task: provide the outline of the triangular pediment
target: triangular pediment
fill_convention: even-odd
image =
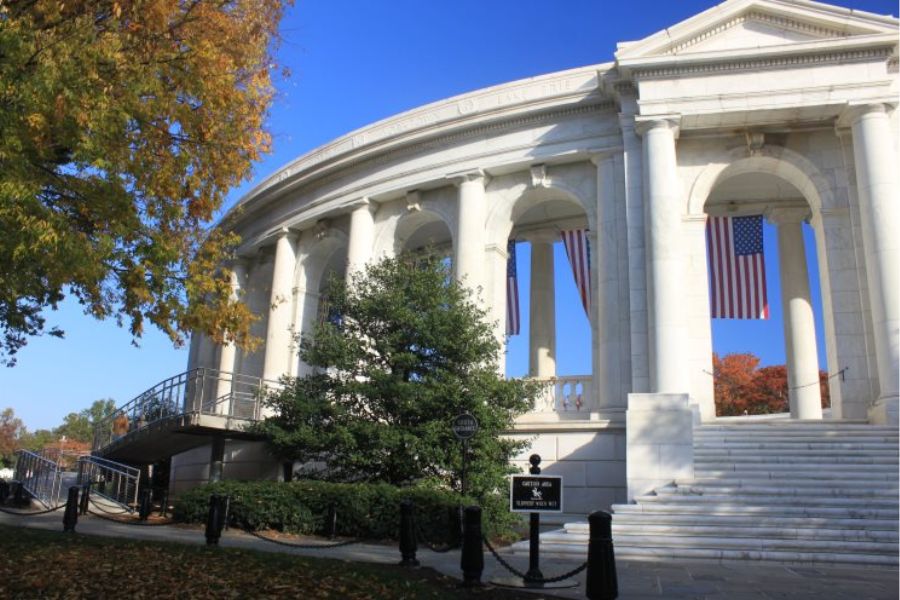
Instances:
[[[838,42],[854,37],[887,34],[897,35],[898,30],[896,18],[801,0],[729,0],[685,21],[636,42],[621,44],[615,56],[619,61],[655,57],[708,54],[713,55],[763,48],[771,48],[831,40]]]

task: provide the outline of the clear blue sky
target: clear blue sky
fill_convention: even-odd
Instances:
[[[269,125],[274,137],[274,152],[256,166],[252,181],[230,193],[229,204],[237,200],[252,184],[297,156],[358,127],[423,104],[490,85],[574,67],[611,61],[617,41],[640,39],[715,5],[711,0],[609,2],[600,0],[490,0],[421,1],[299,0],[282,23],[283,42],[279,52],[279,61],[293,72],[289,79],[278,82],[279,92],[271,112]],[[129,334],[112,321],[98,322],[82,314],[79,305],[67,303],[58,312],[47,314],[48,326],[59,325],[68,332],[64,340],[48,337],[34,339],[18,354],[19,366],[0,369],[0,409],[10,405],[30,429],[56,427],[66,413],[83,409],[98,398],[111,397],[121,404],[162,379],[186,369],[187,349],[176,349],[160,334],[152,330],[133,348]],[[590,372],[586,319],[576,299],[571,274],[563,254],[558,257],[558,320],[560,373]],[[773,301],[773,319],[767,323],[738,323],[714,326],[714,340],[717,352],[754,351],[770,364],[783,361],[780,307]],[[842,5],[881,14],[896,14],[895,0],[843,0]],[[513,375],[525,372],[525,334],[512,341],[509,356]],[[770,299],[777,300],[777,277],[769,263]],[[772,231],[767,232],[767,252],[774,257]],[[527,310],[527,287],[522,283],[523,312]],[[526,251],[519,256],[526,265]]]

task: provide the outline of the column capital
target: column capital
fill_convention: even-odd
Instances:
[[[681,115],[675,114],[667,115],[639,116],[634,119],[636,133],[641,136],[651,131],[659,129],[664,129],[672,131],[673,137],[677,139],[680,133]]]
[[[848,104],[843,110],[836,120],[836,127],[839,128],[851,127],[861,119],[869,115],[887,115],[888,107],[887,103],[877,102],[868,102],[870,103]]]
[[[298,232],[291,229],[288,227],[284,226],[277,229],[274,233],[274,237],[278,240],[285,238],[292,242],[296,240],[298,236]]]
[[[811,215],[811,210],[807,207],[787,207],[785,208],[773,208],[766,210],[765,215],[767,221],[776,225],[799,224],[809,219]]]
[[[365,196],[350,202],[347,206],[354,211],[363,208],[374,208],[375,204],[369,197]]]
[[[525,234],[520,235],[518,239],[527,241],[531,243],[548,243],[552,244],[561,240],[560,232],[554,228],[552,229],[540,229],[526,232]]]
[[[449,174],[445,178],[457,186],[467,183],[481,181],[487,183],[488,176],[481,168]]]

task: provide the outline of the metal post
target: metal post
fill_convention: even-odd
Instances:
[[[0,480],[0,505],[5,503],[10,493],[10,487],[8,483],[4,480]]]
[[[481,577],[484,567],[484,559],[482,542],[481,511],[480,506],[470,506],[465,508],[464,515],[463,538],[460,566],[464,576],[463,584],[466,588],[481,585]]]
[[[399,564],[402,566],[419,566],[419,562],[416,557],[417,547],[415,528],[414,504],[411,500],[405,499],[400,504],[400,542],[399,546],[402,559]]]
[[[161,503],[160,501],[160,509],[159,513],[162,517],[166,517],[168,505],[168,489],[163,492]]]
[[[544,578],[539,566],[540,558],[540,513],[530,512],[529,529],[529,568],[526,574],[528,587],[544,587],[537,581]],[[529,459],[532,466],[529,471],[531,475],[538,475],[542,472],[539,466],[542,458],[536,454],[532,454]]]
[[[25,494],[25,490],[22,481],[14,481],[13,502],[14,506],[22,506],[26,504]]]
[[[78,507],[79,495],[79,486],[71,486],[68,491],[68,495],[63,517],[63,532],[75,532],[75,528],[77,523],[79,506]]]
[[[597,511],[589,515],[589,527],[588,562],[586,580],[586,596],[591,600],[615,600],[618,596],[617,575],[611,531],[611,515],[603,511]]]
[[[91,486],[90,481],[88,481],[82,485],[82,490],[80,504],[80,511],[79,511],[81,515],[86,515],[89,509],[90,489]]]
[[[335,503],[331,502],[328,507],[327,519],[328,525],[328,535],[329,539],[334,539],[336,535],[337,515]]]
[[[206,540],[208,545],[217,545],[224,525],[224,508],[223,497],[212,493],[209,500],[209,508],[205,534]]]
[[[146,521],[148,518],[151,511],[151,490],[147,489],[140,490],[139,509],[139,517],[141,521]]]
[[[461,494],[464,498],[467,492],[467,474],[468,452],[468,440],[464,439],[462,442],[462,459],[461,482]]]

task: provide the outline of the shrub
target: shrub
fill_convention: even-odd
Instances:
[[[328,530],[327,516],[329,505],[334,504],[337,514],[336,535],[373,539],[397,539],[399,527],[399,503],[406,498],[412,500],[416,507],[417,522],[425,539],[434,544],[455,543],[459,532],[458,506],[474,504],[474,500],[446,490],[423,487],[398,487],[381,483],[336,483],[313,480],[302,480],[294,482],[256,481],[249,482],[225,481],[203,485],[180,495],[174,503],[174,518],[189,523],[205,523],[207,515],[210,494],[230,495],[230,519],[233,524],[255,530],[269,528],[300,534],[326,534]],[[505,498],[496,496],[483,503],[483,530],[491,537],[510,538],[519,522],[518,516],[509,512]]]

